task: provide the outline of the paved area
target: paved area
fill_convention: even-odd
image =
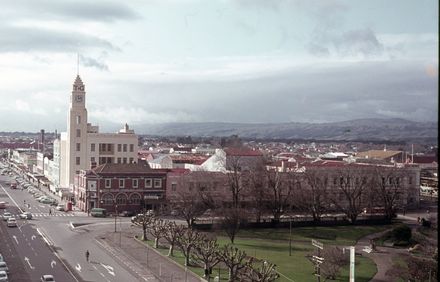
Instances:
[[[122,263],[133,272],[143,279],[139,281],[153,281],[180,282],[182,281],[195,282],[206,281],[189,271],[186,271],[182,266],[178,265],[168,258],[163,256],[150,247],[148,247],[134,239],[134,235],[139,235],[139,229],[128,229],[121,232],[110,232],[98,237],[98,242],[101,242],[108,252],[119,258]]]
[[[356,245],[356,252],[360,253],[364,256],[372,259],[377,266],[377,272],[371,281],[374,282],[386,282],[390,281],[390,277],[386,275],[387,271],[393,268],[393,258],[404,254],[408,254],[407,248],[399,249],[400,248],[384,247],[380,246],[376,247],[376,251],[369,253],[363,251],[364,247],[370,245],[370,240],[379,237],[391,229],[381,232],[368,235],[359,240]],[[424,203],[424,207],[417,210],[408,212],[404,214],[398,214],[398,219],[400,219],[414,230],[419,226],[417,219],[420,218],[424,218],[437,219],[438,214],[437,203]]]

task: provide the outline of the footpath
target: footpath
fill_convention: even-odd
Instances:
[[[393,262],[394,258],[404,254],[408,254],[407,248],[397,248],[381,246],[377,246],[375,251],[368,253],[364,251],[365,247],[370,246],[371,240],[380,237],[391,229],[389,229],[382,232],[371,234],[359,239],[355,246],[357,253],[362,253],[362,255],[373,260],[377,267],[377,274],[369,281],[376,282],[386,282],[390,281],[390,277],[386,275],[386,272],[394,267]],[[428,218],[437,220],[437,206],[433,204],[425,208],[403,214],[398,214],[397,218],[412,228],[413,232],[419,226],[418,218]]]

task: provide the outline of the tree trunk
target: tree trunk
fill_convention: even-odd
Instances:
[[[145,241],[147,240],[147,235],[146,228],[143,228],[143,233],[142,240]]]
[[[168,256],[172,256],[171,257],[173,256],[174,245],[172,244],[170,244],[169,249]]]
[[[155,240],[154,244],[154,248],[158,249],[156,248],[158,248],[159,238],[156,237]]]
[[[188,253],[185,257],[185,266],[189,266],[189,251]]]

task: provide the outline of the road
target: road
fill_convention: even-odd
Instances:
[[[12,189],[8,185],[11,181],[10,176],[0,176],[0,201],[8,202],[7,210],[17,218],[18,228],[7,227],[5,220],[0,223],[1,238],[5,243],[0,245],[0,251],[4,256],[10,270],[10,281],[36,281],[44,274],[53,274],[56,281],[104,281],[108,282],[125,281],[158,281],[147,274],[145,279],[141,279],[139,274],[127,269],[128,267],[115,259],[96,239],[96,232],[91,233],[87,228],[76,229],[70,224],[74,222],[79,225],[100,225],[111,231],[114,227],[114,219],[92,218],[81,212],[63,212],[55,211],[53,207],[50,215],[49,212],[50,206],[39,203],[26,190]],[[17,217],[23,211],[31,211],[34,217],[32,220],[22,220]],[[90,253],[90,261],[86,262],[85,253],[88,249]],[[119,228],[127,223],[119,222]],[[30,203],[30,208],[26,207]]]

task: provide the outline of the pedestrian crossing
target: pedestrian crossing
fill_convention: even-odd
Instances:
[[[31,213],[33,218],[42,217],[71,217],[75,216],[75,214],[69,213],[51,213],[53,214],[45,213]],[[11,216],[17,218],[15,219],[20,219],[20,218],[19,214],[14,214]]]

